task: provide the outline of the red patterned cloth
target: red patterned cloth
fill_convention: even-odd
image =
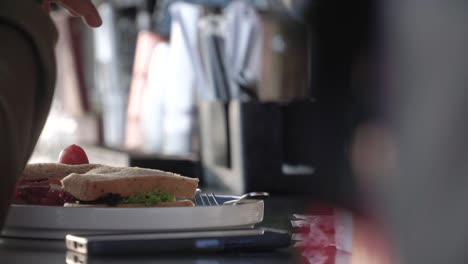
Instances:
[[[322,207],[318,208],[306,215],[302,215],[294,214],[291,223],[296,232],[293,235],[293,239],[305,263],[316,264],[343,264],[351,262],[351,258],[353,235],[353,222],[352,213],[331,207]]]
[[[294,246],[298,249],[303,264],[346,264],[353,263],[364,264],[373,263],[385,264],[396,263],[392,259],[387,237],[381,228],[373,221],[361,217],[356,219],[351,212],[331,206],[323,206],[311,211],[306,215],[294,214],[291,223],[295,231],[293,235]]]

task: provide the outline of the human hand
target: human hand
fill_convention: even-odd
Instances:
[[[52,3],[56,3],[60,5],[69,11],[71,15],[83,18],[83,19],[89,26],[94,27],[98,27],[102,24],[102,20],[98,12],[95,7],[90,0],[44,0],[42,5],[44,9],[48,12],[50,12]]]

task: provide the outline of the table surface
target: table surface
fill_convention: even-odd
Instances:
[[[229,253],[205,254],[201,255],[193,254],[181,254],[145,256],[119,257],[110,257],[104,258],[90,257],[83,262],[83,264],[102,263],[166,263],[190,263],[205,264],[228,263],[298,263],[293,247],[275,251],[251,253]],[[51,264],[58,263],[66,263],[67,253],[64,241],[54,240],[43,240],[0,238],[0,263],[5,264],[14,263],[21,264],[32,263],[36,264],[45,263]],[[265,215],[264,220],[261,226],[268,227],[286,229],[290,230],[290,218],[293,213],[303,213],[308,203],[302,198],[284,198],[271,198],[265,202]],[[74,257],[72,252],[68,252],[69,257]]]

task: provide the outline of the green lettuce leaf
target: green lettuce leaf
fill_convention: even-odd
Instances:
[[[154,190],[152,191],[144,192],[133,195],[127,198],[125,198],[119,203],[126,204],[140,204],[151,205],[163,202],[175,202],[176,200],[175,196],[167,192],[165,192],[158,190]]]

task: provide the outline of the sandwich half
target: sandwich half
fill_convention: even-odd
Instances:
[[[103,165],[95,164],[90,164],[72,165],[56,163],[35,163],[33,164],[27,164],[20,179],[17,184],[15,193],[14,202],[18,204],[27,203],[25,204],[48,205],[62,205],[66,202],[72,200],[62,190],[61,180],[65,177],[72,173],[85,173]]]
[[[100,207],[104,206],[127,207],[145,207],[192,206],[194,205],[191,200],[195,195],[198,184],[198,179],[186,177],[172,173],[158,170],[133,167],[114,167],[102,166],[83,173],[72,173],[61,180],[63,191],[74,198],[75,202],[65,204],[65,206],[82,207],[86,207],[95,206]]]

